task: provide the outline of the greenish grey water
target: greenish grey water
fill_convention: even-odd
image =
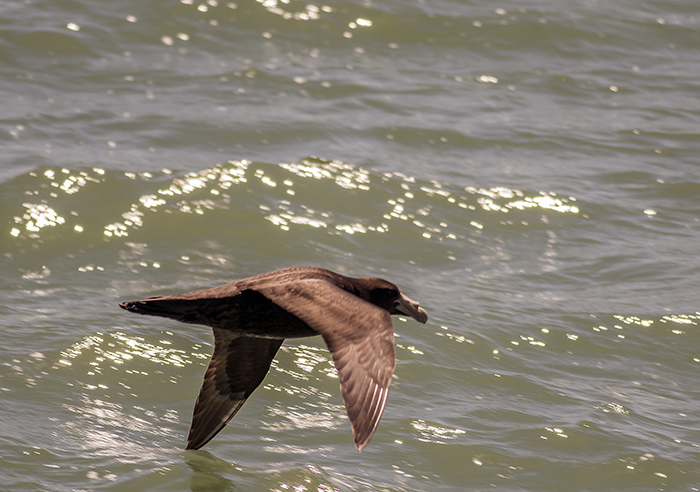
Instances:
[[[44,2],[2,3],[1,36],[0,299],[3,338],[0,347],[0,477],[4,490],[383,491],[482,490],[522,491],[700,490],[698,279],[700,108],[697,40],[700,17],[693,2],[457,2],[346,2],[313,5],[302,2]],[[127,315],[116,306],[120,301],[211,286],[278,268],[306,263],[355,276],[376,275],[390,279],[429,310],[428,325],[396,318],[397,368],[386,412],[369,447],[356,452],[331,361],[320,339],[291,340],[279,353],[267,378],[226,429],[200,452],[183,451],[192,409],[213,344],[208,328]]]

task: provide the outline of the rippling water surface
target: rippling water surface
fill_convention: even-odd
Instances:
[[[29,0],[2,4],[0,47],[0,145],[0,315],[3,327],[0,348],[0,475],[4,490],[381,491],[486,490],[522,491],[700,490],[700,331],[700,166],[700,12],[691,0],[634,2],[346,1],[318,4],[290,0],[109,2]],[[183,451],[191,413],[213,345],[209,328],[129,315],[116,306],[121,301],[202,288],[292,265],[318,265],[352,276],[380,276],[393,281],[430,312],[428,325],[395,317],[397,367],[387,408],[370,446],[357,453],[329,355],[320,339],[291,340],[280,350],[265,381],[230,424],[202,451]]]

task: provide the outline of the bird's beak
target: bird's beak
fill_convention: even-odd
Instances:
[[[419,303],[413,300],[402,294],[401,293],[401,297],[395,301],[396,303],[396,310],[401,313],[411,317],[415,319],[419,322],[424,324],[427,322],[428,318],[427,312],[424,309],[420,308]]]

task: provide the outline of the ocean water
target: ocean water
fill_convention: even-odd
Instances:
[[[26,0],[0,3],[0,321],[0,481],[5,491],[567,491],[700,491],[700,256],[700,14],[695,1],[353,1],[318,3],[279,0],[110,2]],[[183,451],[193,407],[213,345],[209,328],[132,315],[117,308],[120,301],[198,289],[293,265],[318,265],[351,276],[379,276],[392,281],[429,311],[428,324],[394,317],[398,363],[386,411],[370,445],[357,453],[329,355],[320,339],[289,340],[279,352],[265,381],[226,428],[201,451]]]

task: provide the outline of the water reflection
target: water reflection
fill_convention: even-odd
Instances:
[[[185,459],[188,466],[193,471],[190,481],[190,489],[194,492],[223,492],[236,490],[234,482],[222,475],[226,473],[241,471],[241,468],[236,467],[230,463],[220,459],[205,450],[200,450],[196,452],[185,452]]]

